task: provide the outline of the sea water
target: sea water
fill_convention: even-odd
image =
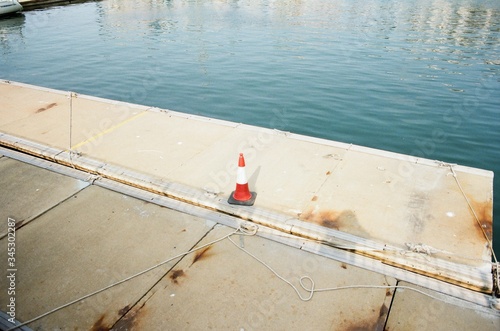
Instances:
[[[463,0],[373,1],[347,0],[104,0],[27,12],[10,18],[0,19],[0,78],[244,123],[360,145],[500,172],[500,1]],[[495,178],[494,193],[494,215],[500,215],[500,182]],[[500,221],[494,223],[496,252],[500,251]]]

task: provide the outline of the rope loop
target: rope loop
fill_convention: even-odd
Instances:
[[[258,231],[258,227],[256,224],[248,222],[243,222],[245,223],[241,223],[236,232],[243,235],[247,235],[251,236],[256,235],[256,234]]]

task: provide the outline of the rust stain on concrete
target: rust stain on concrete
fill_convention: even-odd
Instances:
[[[174,284],[178,284],[178,279],[185,276],[185,274],[183,270],[181,269],[176,269],[178,270],[173,270],[169,276],[172,281]]]
[[[479,202],[471,198],[468,198],[474,211],[478,218],[478,222],[472,212],[471,213],[472,220],[476,229],[481,237],[484,237],[485,233],[488,239],[488,240],[492,241],[492,234],[493,228],[492,230],[493,212],[493,202],[491,199],[487,201]]]
[[[212,247],[213,246],[209,246],[196,252],[194,256],[193,260],[191,264],[192,265],[197,262],[205,259],[213,255],[210,251]]]
[[[130,305],[128,305],[119,310],[118,314],[121,316],[125,315],[130,309]]]
[[[90,329],[90,331],[107,331],[111,329],[111,326],[109,326],[104,322],[106,315],[104,314],[100,316],[100,317],[94,324]]]
[[[380,309],[378,315],[377,320],[372,322],[368,321],[359,322],[346,326],[343,330],[352,331],[383,331],[384,329],[389,310],[387,306],[383,304]],[[376,311],[374,308],[372,311],[374,314]]]
[[[329,228],[365,237],[369,234],[361,227],[354,211],[350,210],[345,210],[339,211],[331,209],[317,210],[311,207],[299,216],[301,220],[317,224]]]
[[[45,111],[54,107],[58,104],[56,103],[50,103],[50,104],[44,107],[42,107],[36,110],[35,113],[39,113]]]
[[[143,305],[135,309],[130,310],[126,315],[122,318],[113,326],[113,330],[120,331],[137,330],[141,330],[140,324],[147,314],[147,309],[145,309],[145,302]]]

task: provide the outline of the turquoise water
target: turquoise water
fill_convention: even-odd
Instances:
[[[240,122],[408,154],[500,172],[500,1],[459,0],[411,1],[283,0],[279,1],[229,0],[105,0],[29,12],[0,21],[0,78]],[[495,178],[495,215],[500,215],[500,182]],[[500,221],[494,227],[496,252],[500,252]]]

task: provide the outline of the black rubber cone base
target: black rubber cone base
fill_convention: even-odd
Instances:
[[[230,204],[247,206],[251,206],[254,204],[256,197],[257,193],[255,192],[250,192],[251,194],[251,198],[247,200],[243,201],[237,200],[233,198],[235,191],[234,191],[232,192],[231,192],[228,202]]]

